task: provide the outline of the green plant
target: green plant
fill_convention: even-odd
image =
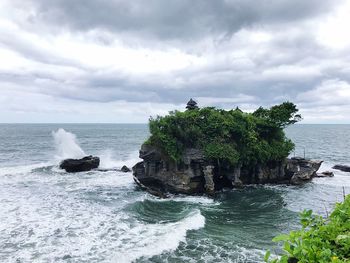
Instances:
[[[283,234],[274,238],[273,241],[278,242],[283,242],[283,247],[284,253],[280,258],[270,259],[271,253],[268,251],[265,256],[265,262],[276,263],[289,263],[293,262],[310,263],[341,263],[350,262],[350,194],[345,199],[343,203],[338,203],[329,217],[325,219],[323,217],[313,214],[311,210],[308,210],[301,213],[300,218],[302,228],[300,230],[292,231],[287,235]]]
[[[283,104],[277,105],[274,106],[269,109],[265,109],[261,107],[256,110],[253,114],[254,115],[266,119],[270,122],[278,126],[279,127],[283,128],[291,124],[293,124],[301,120],[302,118],[300,114],[297,114],[298,110],[294,104],[290,102],[284,102]]]
[[[219,162],[225,165],[234,166],[239,163],[246,165],[253,165],[270,161],[274,161],[283,160],[293,150],[294,145],[290,140],[286,138],[283,129],[284,127],[297,121],[296,106],[292,103],[286,102],[282,104],[274,106],[269,109],[259,108],[255,113],[246,113],[237,108],[234,110],[225,110],[209,107],[198,109],[188,110],[184,112],[174,111],[163,117],[150,118],[149,125],[151,136],[145,143],[156,146],[172,159],[176,161],[180,161],[184,148],[197,148],[202,150],[207,160],[214,162]]]

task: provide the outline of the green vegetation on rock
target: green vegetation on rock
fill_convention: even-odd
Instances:
[[[301,214],[301,222],[302,228],[296,231],[292,231],[287,235],[281,235],[276,237],[273,241],[278,242],[283,242],[283,247],[284,253],[280,258],[270,260],[270,252],[267,252],[265,256],[265,261],[272,263],[332,263],[341,263],[350,262],[350,195],[348,195],[343,203],[337,204],[331,215],[325,219],[323,217],[313,214],[311,210],[305,211]]]
[[[174,111],[163,117],[150,118],[149,125],[151,135],[146,143],[153,145],[159,148],[170,158],[176,161],[180,160],[184,149],[189,148],[194,148],[201,149],[208,161],[217,162],[225,165],[234,166],[239,163],[243,165],[253,165],[270,161],[277,161],[285,159],[293,149],[294,145],[285,135],[283,129],[288,125],[296,122],[300,120],[301,116],[297,114],[298,110],[294,104],[290,102],[285,102],[269,109],[265,109],[261,107],[253,113],[246,113],[237,108],[234,110],[223,110],[210,107],[190,109],[184,112]]]

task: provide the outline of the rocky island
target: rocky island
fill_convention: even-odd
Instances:
[[[285,102],[267,109],[261,107],[252,113],[245,113],[238,108],[231,110],[224,110],[211,107],[198,108],[196,102],[191,99],[187,105],[187,110],[183,112],[178,111],[170,112],[168,116],[151,118],[149,122],[151,137],[141,146],[140,157],[143,161],[136,164],[133,168],[134,179],[137,184],[151,193],[162,197],[169,193],[196,194],[207,194],[212,195],[217,191],[227,188],[241,187],[250,184],[280,183],[293,184],[301,184],[309,181],[316,176],[322,161],[315,161],[302,158],[287,158],[294,147],[294,143],[285,136],[284,127],[298,122],[301,118],[295,105],[290,102]]]

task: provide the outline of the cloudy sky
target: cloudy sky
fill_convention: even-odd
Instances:
[[[0,122],[147,122],[149,115],[164,114],[173,109],[183,109],[189,97],[195,98],[201,106],[214,106],[226,108],[240,107],[251,111],[260,105],[269,106],[289,100],[297,104],[304,118],[304,123],[350,123],[350,0],[175,0],[73,0],[0,0]]]

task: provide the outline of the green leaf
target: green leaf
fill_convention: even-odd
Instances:
[[[268,262],[268,258],[269,259],[271,254],[270,250],[267,250],[266,254],[265,252],[264,261],[267,262]]]
[[[280,234],[282,235],[279,235],[272,239],[273,242],[275,242],[288,241],[290,239],[289,235],[284,234]]]

